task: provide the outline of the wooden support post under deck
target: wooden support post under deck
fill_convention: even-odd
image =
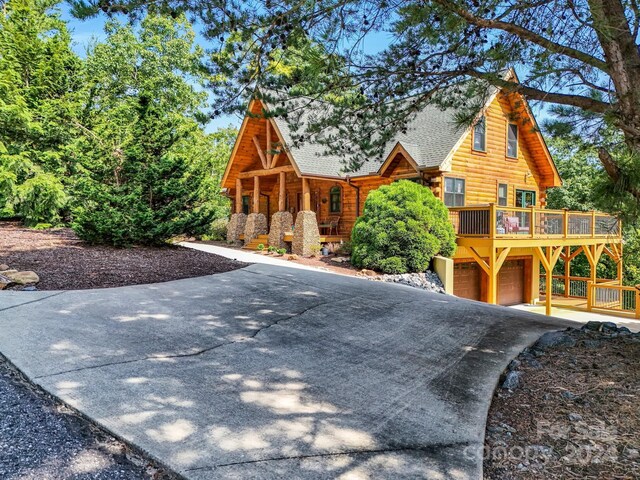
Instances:
[[[489,249],[489,253],[488,278],[487,303],[492,304],[497,304],[497,280],[496,257],[496,250],[493,246]]]
[[[255,175],[254,180],[253,202],[253,207],[252,212],[255,213],[259,213],[260,190],[260,177]]]
[[[564,267],[565,271],[565,280],[564,278],[565,287],[564,296],[569,298],[570,288],[570,261],[571,263],[570,256],[570,248],[568,245],[565,249],[565,255],[564,259],[565,263]],[[565,214],[566,216],[566,209]]]
[[[279,186],[278,209],[279,212],[284,212],[286,205],[286,172],[280,172],[279,177]]]
[[[553,284],[552,286],[553,278],[552,247],[547,247],[546,257],[547,261],[546,272],[546,278],[545,301],[545,314],[550,317],[551,314],[551,299],[553,292]]]
[[[236,181],[236,185],[235,206],[235,212],[238,213],[242,213],[243,211],[242,198],[242,183],[241,179],[237,178]]]
[[[303,210],[306,211],[310,211],[311,209],[311,197],[310,193],[309,180],[306,178],[302,178],[302,182],[303,204]]]

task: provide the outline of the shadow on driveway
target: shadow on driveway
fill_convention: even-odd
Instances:
[[[7,292],[0,295],[0,351],[41,386],[188,478],[304,477],[319,478],[359,475],[380,478],[416,477],[470,479],[481,478],[482,460],[469,453],[482,449],[486,415],[498,377],[511,358],[545,332],[567,326],[562,321],[401,286],[336,275],[264,265],[254,265],[228,273],[160,284],[44,295],[38,292]]]

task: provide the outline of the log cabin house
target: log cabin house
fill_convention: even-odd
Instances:
[[[522,97],[495,90],[474,124],[468,128],[457,128],[453,112],[429,106],[413,119],[406,131],[389,144],[382,161],[368,161],[356,172],[345,173],[342,159],[327,154],[322,147],[311,144],[295,147],[290,126],[282,117],[264,116],[270,106],[256,97],[250,104],[222,180],[222,188],[234,203],[227,238],[254,249],[259,244],[290,248],[295,254],[308,255],[313,244],[346,241],[370,191],[400,179],[409,179],[427,186],[449,207],[450,217],[457,234],[458,247],[454,257],[454,293],[461,297],[502,305],[537,302],[543,293],[549,314],[553,296],[547,295],[545,285],[551,285],[554,300],[579,302],[601,300],[602,308],[622,309],[622,252],[621,227],[617,219],[601,213],[545,210],[547,189],[561,185],[560,177],[531,111]],[[618,264],[618,279],[596,279],[596,265],[604,253]],[[591,278],[571,277],[570,261],[580,254],[586,255],[591,267]],[[552,276],[553,268],[560,257],[565,260],[565,273],[559,277]]]

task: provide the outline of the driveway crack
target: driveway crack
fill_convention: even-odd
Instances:
[[[43,297],[22,303],[3,308],[0,308],[0,312],[1,312],[31,304],[40,302],[56,296],[62,295],[62,294],[66,293],[65,291],[61,291],[56,293]]]
[[[295,460],[352,455],[374,454],[404,452],[419,452],[428,453],[452,447],[467,447],[474,444],[471,442],[453,442],[451,443],[444,443],[427,445],[405,446],[394,447],[375,449],[355,450],[340,452],[334,452],[276,457],[262,459],[233,462],[208,466],[188,468],[183,471],[187,472],[209,470],[226,467],[277,461]]]
[[[332,302],[322,302],[306,308],[299,312],[284,317],[257,329],[250,334],[236,340],[226,341],[194,352],[159,355],[153,355],[135,359],[115,361],[97,365],[86,366],[45,375],[33,377],[34,379],[39,379],[57,376],[65,374],[117,365],[122,365],[126,364],[151,360],[161,360],[177,358],[195,357],[226,346],[244,342],[255,338],[262,332],[282,322],[290,320],[303,315],[308,312]]]

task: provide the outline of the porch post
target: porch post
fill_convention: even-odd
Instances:
[[[623,245],[621,242],[618,247],[619,255],[617,261],[617,279],[621,287],[624,283],[623,274]]]
[[[279,179],[278,211],[272,215],[269,236],[269,245],[278,248],[287,248],[287,244],[284,240],[285,235],[293,230],[293,217],[291,213],[286,210],[286,176],[285,172],[279,172]]]
[[[320,238],[317,220],[315,212],[311,210],[311,197],[309,185],[309,180],[306,178],[302,178],[302,187],[303,207],[301,211],[297,214],[292,245],[292,249],[293,253],[304,256],[312,255],[319,250],[320,242]]]
[[[311,209],[311,197],[310,193],[309,180],[306,178],[302,178],[302,182],[303,204],[303,211],[310,211]]]
[[[236,178],[236,185],[235,206],[235,213],[241,213],[243,212],[242,205],[242,182],[240,178]]]
[[[285,172],[280,172],[279,177],[279,187],[278,210],[280,212],[284,212],[286,205],[286,176]]]
[[[260,177],[256,175],[254,179],[253,204],[252,213],[259,213],[260,190]]]
[[[259,175],[254,175],[254,183],[252,213],[247,216],[244,234],[244,239],[245,245],[251,242],[252,240],[261,235],[267,234],[267,219],[265,215],[260,213],[260,184]]]
[[[232,214],[228,225],[227,226],[227,241],[232,242],[236,244],[240,243],[240,237],[244,234],[246,225],[247,215],[244,215],[242,201],[242,180],[237,177],[236,182],[235,209],[235,213]]]

